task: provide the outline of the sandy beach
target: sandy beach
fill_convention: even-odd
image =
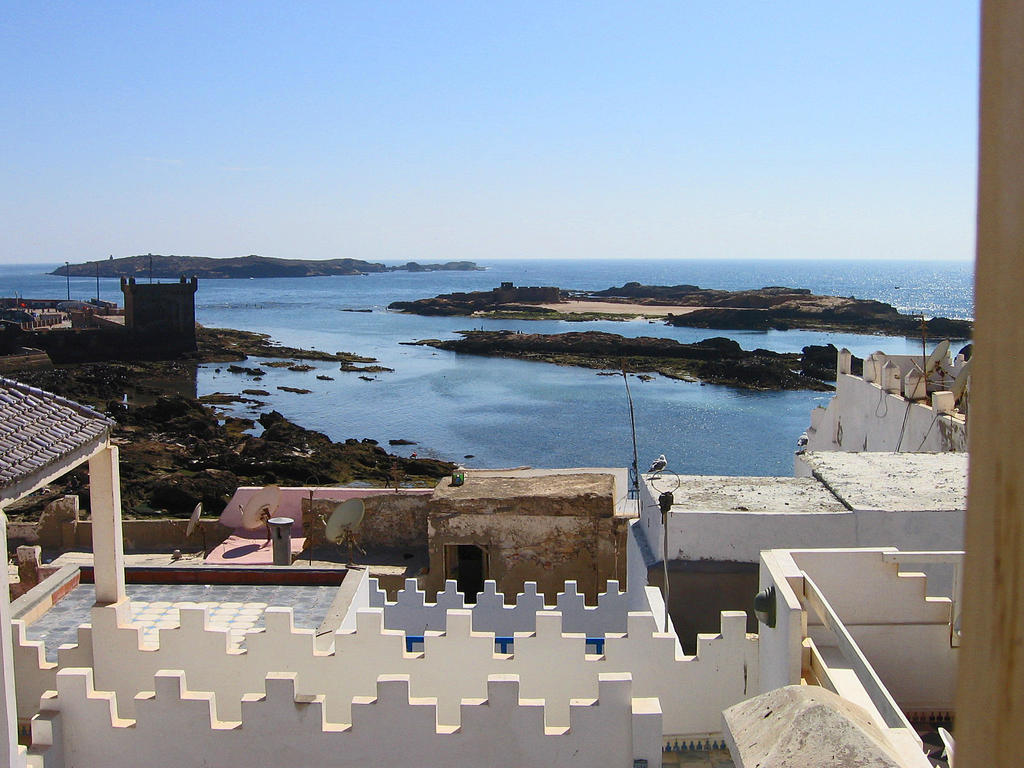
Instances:
[[[690,313],[703,307],[697,307],[670,305],[654,305],[612,302],[574,300],[560,303],[541,304],[540,307],[567,314],[575,313],[633,314],[643,317],[662,317],[672,314],[680,315]]]

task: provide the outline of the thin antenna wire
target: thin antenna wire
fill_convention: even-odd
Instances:
[[[629,492],[637,502],[638,512],[640,504],[638,456],[636,437],[635,416],[634,407],[628,382],[628,377],[623,365],[621,371],[623,377],[629,406],[633,453],[633,461],[631,471],[633,489]],[[668,510],[662,508],[663,544],[663,584],[664,620],[663,631],[668,633],[669,619],[669,589],[667,556],[668,550],[668,523],[667,514]],[[659,496],[659,507],[663,501]],[[671,492],[667,497],[671,500]]]
[[[621,371],[625,385],[629,409],[631,428],[633,455],[631,474],[632,488],[629,492],[635,500],[639,500],[639,482],[638,459],[634,407],[629,387],[627,374],[623,365]]]
[[[922,367],[922,372],[925,382],[925,390],[927,395],[928,375],[928,371],[926,370],[928,354],[926,349],[927,335],[927,326],[925,316],[923,312],[921,315]]]

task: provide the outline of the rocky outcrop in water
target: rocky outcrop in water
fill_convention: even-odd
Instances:
[[[402,301],[390,303],[388,309],[423,315],[440,316],[454,316],[469,315],[481,311],[492,311],[500,308],[505,310],[516,309],[518,305],[532,305],[557,302],[561,299],[561,291],[556,287],[515,287],[510,282],[489,291],[465,292],[445,294],[436,297],[406,302]]]
[[[877,300],[816,295],[805,289],[772,286],[754,290],[729,291],[701,288],[691,285],[663,286],[647,286],[634,282],[588,295],[602,300],[627,299],[633,302],[676,305],[693,309],[668,316],[667,325],[719,329],[758,330],[804,328],[898,335],[919,335],[922,327],[920,316],[902,314],[892,305]],[[970,321],[937,317],[926,321],[927,334],[932,337],[969,338],[971,333]]]
[[[391,303],[389,309],[425,315],[457,316],[477,314],[525,319],[626,319],[643,314],[644,306],[679,307],[680,311],[668,315],[665,321],[668,325],[728,330],[759,330],[803,328],[834,331],[915,336],[922,332],[920,316],[902,314],[888,303],[868,299],[815,295],[807,289],[773,286],[752,290],[732,291],[700,288],[694,285],[652,286],[631,282],[622,286],[591,292],[564,290],[556,288],[516,288],[508,284],[492,291],[448,294],[412,301]],[[929,337],[970,338],[972,325],[970,321],[937,317],[926,321],[925,327]],[[572,313],[562,313],[539,304],[556,304],[567,301],[575,302]],[[587,302],[599,302],[592,313],[587,311]],[[621,313],[613,310],[621,305]]]
[[[760,390],[801,389],[830,390],[830,386],[821,380],[800,373],[800,355],[778,353],[761,349],[746,351],[735,341],[723,338],[714,338],[691,344],[682,344],[670,339],[647,337],[632,338],[603,332],[591,332],[556,334],[526,334],[509,331],[461,331],[461,338],[452,340],[422,340],[420,344],[462,353],[507,357],[608,370],[623,370],[633,373],[658,373],[667,377]],[[834,379],[835,362],[831,372]]]

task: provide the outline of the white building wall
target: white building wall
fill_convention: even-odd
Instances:
[[[891,554],[898,551],[892,547],[872,549],[768,550],[761,556],[761,588],[776,587],[776,628],[759,625],[760,684],[762,692],[799,682],[802,638],[809,636],[820,649],[836,648],[836,636],[825,628],[804,599],[804,575],[810,577],[834,610],[893,698],[905,711],[944,712],[952,711],[959,651],[951,639],[952,600],[929,596],[924,574],[902,570]]]
[[[790,548],[874,547],[895,545],[902,549],[950,550],[963,548],[964,510],[890,510],[864,509],[840,513],[767,513],[682,510],[673,512],[670,517],[670,560],[712,560],[757,563],[762,549]]]
[[[268,675],[260,692],[245,698],[239,721],[227,722],[216,719],[216,694],[188,691],[186,675],[179,670],[163,670],[155,676],[152,692],[139,695],[134,721],[116,717],[114,696],[94,690],[91,670],[70,669],[59,672],[56,697],[46,699],[47,714],[38,720],[38,740],[56,744],[51,768],[107,768],[113,755],[136,756],[136,761],[157,768],[213,764],[222,768],[249,768],[253,765],[308,765],[362,766],[415,764],[424,766],[487,765],[502,768],[565,766],[630,765],[637,757],[659,765],[661,749],[660,714],[654,701],[632,698],[629,675],[601,676],[597,698],[572,704],[569,729],[545,730],[543,703],[521,698],[517,679],[492,676],[481,699],[462,702],[462,729],[438,727],[434,701],[412,696],[408,677],[384,674],[376,680],[373,694],[353,702],[351,723],[335,724],[325,720],[323,698],[298,695],[294,674]]]
[[[648,566],[656,562],[653,554],[648,545],[643,533],[643,521],[638,519],[631,523],[627,537],[627,589],[628,607],[630,611],[647,610],[648,602],[646,595],[648,584]]]
[[[783,547],[850,546],[857,542],[858,534],[855,513],[774,513],[680,510],[671,512],[669,520],[669,560],[712,560],[757,563],[762,550]]]
[[[721,634],[699,636],[696,656],[683,656],[675,635],[658,631],[658,620],[650,613],[628,613],[626,633],[605,633],[604,655],[588,654],[583,633],[562,633],[562,615],[554,611],[537,613],[534,633],[516,633],[513,654],[495,654],[494,634],[473,631],[471,611],[449,610],[444,633],[427,631],[423,652],[406,653],[404,633],[382,628],[383,609],[367,609],[356,614],[357,631],[336,633],[330,651],[316,651],[313,630],[293,629],[290,608],[267,609],[265,630],[247,635],[245,651],[229,651],[227,631],[207,629],[205,608],[181,608],[179,627],[161,630],[158,647],[141,648],[139,629],[125,624],[114,607],[94,608],[92,626],[80,630],[91,642],[96,688],[117,693],[118,715],[134,718],[138,692],[152,689],[154,675],[162,669],[183,669],[193,689],[217,693],[217,718],[238,721],[245,695],[262,692],[263,680],[269,672],[294,672],[298,692],[305,696],[324,695],[323,709],[328,722],[350,722],[353,697],[374,696],[379,674],[408,674],[413,697],[436,697],[438,723],[456,728],[460,723],[462,699],[486,698],[488,675],[518,674],[523,697],[544,699],[547,726],[568,727],[571,699],[596,697],[601,673],[630,673],[637,696],[662,700],[665,733],[683,735],[719,732],[721,710],[757,691],[757,639],[746,635],[743,612],[723,613]],[[31,668],[41,660],[27,653],[18,683],[38,696],[51,684],[53,669],[42,672]]]
[[[662,516],[657,498],[657,492],[651,487],[649,476],[645,476],[640,484],[640,516],[637,525],[641,534],[646,538],[647,545],[654,556],[655,562],[661,562],[663,558],[663,531]]]
[[[903,368],[909,368],[908,360],[915,360],[920,365],[920,358],[882,355],[882,359],[895,365],[902,377],[902,386],[894,392],[886,391],[883,371],[873,373],[871,357],[865,361],[865,376],[840,372],[837,376],[835,395],[826,408],[817,408],[812,411],[806,451],[838,450],[848,451],[961,452],[967,450],[967,431],[965,418],[959,413],[941,413],[934,408],[930,397],[919,401],[907,399],[903,393],[915,394],[912,375],[903,373]]]
[[[590,637],[601,637],[610,632],[625,632],[627,614],[630,609],[628,597],[615,580],[607,581],[607,590],[599,594],[597,606],[588,606],[575,581],[566,581],[563,592],[558,593],[556,605],[544,605],[544,595],[538,593],[536,582],[526,582],[523,593],[518,594],[509,605],[504,594],[496,591],[496,581],[487,580],[475,604],[466,605],[455,580],[447,580],[443,591],[438,593],[436,602],[428,602],[416,579],[407,579],[405,588],[399,591],[394,602],[387,601],[385,591],[380,589],[376,579],[371,579],[368,606],[384,608],[384,628],[399,630],[411,635],[422,635],[427,631],[445,631],[448,609],[468,609],[472,615],[472,626],[475,631],[492,632],[496,635],[510,637],[517,632],[534,632],[537,612],[561,612],[563,632],[582,633]]]
[[[376,579],[370,579],[369,570],[356,571],[351,569],[346,573],[345,580],[356,579],[356,586],[346,607],[345,613],[341,618],[337,628],[344,631],[354,631],[356,627],[355,620],[356,613],[359,609],[371,607],[371,599],[372,587],[376,587]]]
[[[770,627],[763,623],[758,624],[759,681],[761,694],[781,687],[800,683],[802,666],[802,640],[806,633],[806,616],[801,602],[800,573],[791,557],[777,550],[769,550],[762,554],[760,566],[759,585],[762,590],[774,589],[776,612],[775,627]]]
[[[800,512],[704,510],[677,507],[669,513],[668,560],[697,561],[705,560],[757,563],[763,550],[787,548],[873,547],[892,546],[907,550],[958,550],[963,548],[964,509],[898,509],[864,508],[817,512],[806,510]],[[642,484],[641,493],[645,500],[640,520],[635,524],[639,533],[647,538],[647,544],[657,563],[662,559],[662,524],[660,511],[647,484]],[[810,468],[798,461],[804,472],[797,475],[810,476]],[[904,500],[893,499],[895,507]]]
[[[959,652],[951,640],[952,601],[948,598],[929,596],[928,580],[922,573],[902,568],[897,562],[885,559],[884,552],[897,552],[891,547],[885,549],[793,551],[792,556],[795,566],[811,577],[830,603],[895,700],[905,711],[952,711]],[[836,645],[833,637],[812,614],[808,619],[808,633],[821,648]],[[884,594],[885,600],[875,599]]]

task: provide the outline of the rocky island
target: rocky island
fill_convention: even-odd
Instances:
[[[808,289],[776,287],[737,291],[706,289],[692,285],[648,286],[633,282],[622,286],[594,292],[569,291],[553,287],[517,287],[507,283],[491,291],[447,294],[415,301],[391,303],[389,309],[425,315],[460,315],[528,319],[554,319],[573,320],[659,318],[669,325],[731,330],[807,329],[844,332],[915,336],[921,334],[922,324],[920,316],[902,314],[890,304],[874,300],[812,294]],[[926,334],[956,339],[971,338],[971,321],[936,317],[925,321]]]
[[[762,349],[744,351],[737,342],[724,338],[713,338],[690,344],[683,344],[670,339],[649,337],[630,338],[615,334],[594,331],[558,334],[527,334],[510,331],[461,331],[459,339],[447,340],[427,339],[415,343],[461,353],[496,356],[631,373],[657,373],[670,378],[726,385],[755,390],[806,389],[827,391],[833,389],[823,378],[835,379],[835,346],[805,348],[803,355],[778,353]],[[831,366],[821,364],[822,350],[825,358],[831,357]]]
[[[100,260],[60,267],[49,274],[64,276],[68,274],[77,277],[102,277],[169,278],[176,279],[181,275],[195,276],[203,279],[309,277],[317,276],[350,275],[398,271],[420,272],[435,271],[478,271],[483,269],[470,261],[456,261],[444,263],[422,264],[415,262],[394,266],[348,258],[321,260],[287,259],[264,257],[255,255],[233,258],[215,258],[188,256],[144,254],[124,258]]]

